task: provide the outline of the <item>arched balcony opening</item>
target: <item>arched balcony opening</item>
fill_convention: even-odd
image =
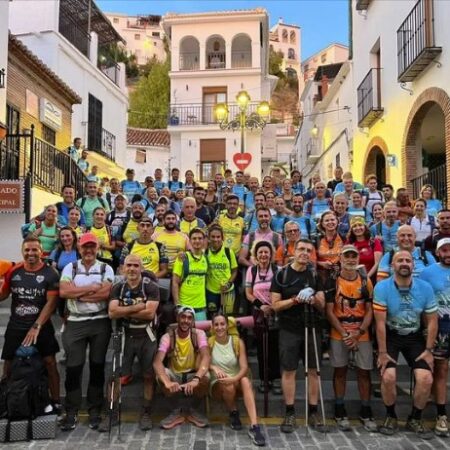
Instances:
[[[226,51],[225,40],[221,36],[217,35],[213,35],[208,38],[206,42],[206,69],[225,69],[226,65]]]
[[[200,48],[199,41],[195,37],[191,36],[187,36],[183,38],[180,44],[180,55],[179,66],[180,70],[186,70],[190,71],[195,70],[199,70],[200,64]]]
[[[239,34],[233,38],[232,45],[232,61],[231,68],[248,68],[252,67],[252,44],[251,39],[248,35],[244,34]]]

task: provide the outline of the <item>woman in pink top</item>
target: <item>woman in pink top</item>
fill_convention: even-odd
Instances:
[[[277,271],[277,266],[273,263],[274,257],[274,250],[272,244],[267,241],[258,241],[254,247],[253,256],[256,262],[254,266],[249,267],[246,274],[246,294],[248,301],[253,305],[253,313],[256,323],[268,328],[268,353],[269,357],[268,366],[268,373],[269,387],[273,389],[273,393],[279,395],[282,393],[280,379],[280,367],[278,353],[278,338],[279,334],[276,324],[276,318],[275,313],[271,305],[270,292],[270,288],[273,278]],[[264,373],[263,346],[262,335],[257,336],[257,355],[259,371],[259,375],[261,382],[259,388],[259,392],[264,392]]]

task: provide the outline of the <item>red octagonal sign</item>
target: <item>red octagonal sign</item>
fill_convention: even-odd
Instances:
[[[252,160],[252,155],[249,153],[237,153],[233,155],[233,160],[238,169],[242,171],[246,169],[250,164]]]

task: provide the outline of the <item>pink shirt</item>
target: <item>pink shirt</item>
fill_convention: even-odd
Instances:
[[[270,288],[273,276],[274,276],[271,266],[270,265],[267,274],[261,278],[260,275],[259,270],[257,270],[254,284],[252,285],[252,267],[248,267],[246,274],[246,282],[245,284],[246,288],[252,288],[253,294],[258,300],[265,304],[271,304],[270,293]]]
[[[160,351],[164,353],[168,352],[170,348],[170,337],[168,333],[167,333],[162,336],[162,337],[160,341],[158,351]],[[199,329],[195,329],[197,333],[197,337],[198,347],[200,349],[204,347],[208,347],[207,339],[206,335],[204,331]]]

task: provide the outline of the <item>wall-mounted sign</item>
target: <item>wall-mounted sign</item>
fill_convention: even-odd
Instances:
[[[386,155],[386,160],[389,167],[396,167],[397,165],[397,155],[393,154],[390,154]]]
[[[62,111],[54,104],[45,98],[40,98],[40,120],[42,123],[55,130],[60,130],[62,126]]]
[[[0,213],[24,213],[24,184],[22,180],[0,180]]]
[[[252,155],[249,153],[237,153],[233,155],[233,160],[238,169],[242,171],[246,169],[250,164],[252,160]]]

